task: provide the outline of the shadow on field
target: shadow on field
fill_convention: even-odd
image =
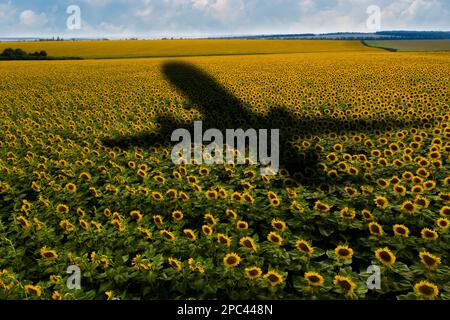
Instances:
[[[361,132],[365,133],[375,130],[385,131],[391,128],[399,129],[414,126],[420,127],[425,121],[402,121],[387,115],[383,118],[377,119],[341,119],[330,116],[313,117],[297,119],[283,107],[275,107],[265,116],[254,113],[236,97],[209,75],[193,65],[183,62],[167,62],[162,66],[162,71],[166,79],[203,113],[203,131],[213,127],[225,133],[225,129],[280,129],[280,169],[287,169],[297,183],[306,184],[330,183],[331,179],[322,171],[318,169],[317,164],[321,158],[321,154],[313,147],[299,152],[290,142],[294,136],[306,137],[335,132]],[[115,139],[102,141],[106,147],[131,148],[135,146],[145,148],[162,145],[170,145],[172,132],[177,129],[183,128],[193,132],[193,123],[183,122],[167,115],[160,115],[158,119],[160,130],[156,133],[120,137]]]

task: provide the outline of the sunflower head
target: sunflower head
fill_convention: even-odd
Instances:
[[[237,267],[240,263],[241,259],[236,253],[229,253],[223,258],[223,262],[225,266],[229,268],[233,268]]]
[[[410,232],[409,228],[404,225],[396,224],[393,227],[393,229],[395,236],[404,237],[408,237]]]
[[[296,246],[298,250],[308,255],[311,255],[314,251],[314,249],[307,241],[303,240],[297,240],[296,242]]]
[[[420,281],[419,283],[415,284],[414,288],[416,293],[417,294],[422,297],[430,300],[434,299],[439,295],[439,291],[438,287],[434,284],[427,281]]]
[[[257,250],[255,242],[253,239],[253,238],[247,236],[242,238],[241,238],[239,242],[241,246],[252,250],[255,251]]]
[[[258,278],[262,275],[262,271],[261,268],[257,267],[249,267],[244,269],[245,273],[248,278],[253,280]]]
[[[273,243],[277,245],[281,245],[283,243],[283,239],[280,235],[275,232],[270,232],[268,236],[267,237],[268,240]]]
[[[343,276],[340,275],[336,275],[334,278],[333,283],[341,289],[347,294],[352,294],[354,291],[356,287],[356,285],[350,278]]]
[[[444,229],[448,229],[450,225],[450,220],[449,220],[446,218],[440,218],[436,220],[437,225],[441,228]]]
[[[395,256],[389,248],[385,247],[386,248],[380,248],[375,251],[375,255],[378,260],[384,265],[386,266],[390,266],[394,265],[396,261],[396,257]]]
[[[370,222],[368,226],[369,228],[369,230],[372,235],[381,236],[384,234],[382,227],[379,223],[375,222]]]
[[[307,280],[310,286],[320,286],[324,283],[324,279],[319,273],[313,272],[306,272],[304,275],[304,279]]]
[[[336,257],[340,260],[344,260],[351,259],[353,255],[353,249],[352,249],[347,246],[338,246],[335,250],[334,252]]]
[[[183,233],[187,236],[190,241],[194,241],[198,238],[197,237],[194,232],[194,231],[190,229],[186,229],[182,231],[184,232]]]
[[[222,233],[218,233],[217,236],[217,242],[220,244],[224,245],[228,247],[231,245],[231,239],[229,237]]]
[[[429,228],[423,228],[421,231],[421,235],[424,240],[434,240],[438,239],[439,235],[436,231]]]
[[[438,257],[428,252],[424,251],[419,253],[420,260],[423,265],[428,269],[436,269],[441,263],[441,259]]]
[[[47,260],[56,260],[58,257],[58,255],[56,251],[55,250],[51,250],[46,247],[44,247],[40,249],[40,251],[41,257]]]
[[[264,278],[268,280],[272,286],[274,286],[284,281],[284,277],[276,271],[270,270],[270,272],[269,270],[265,276],[264,274]]]
[[[282,221],[277,219],[273,219],[271,224],[274,229],[280,232],[284,232],[286,229],[286,223]]]

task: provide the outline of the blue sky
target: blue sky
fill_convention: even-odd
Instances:
[[[381,30],[450,30],[450,0],[271,0],[115,0],[0,0],[0,37],[35,36],[96,37],[131,37],[189,36],[212,35],[295,33],[321,33],[330,32],[369,31],[366,22],[369,16],[366,11],[370,5],[377,5],[381,10]],[[66,21],[69,16],[66,12],[68,5],[78,5],[81,11],[81,30],[69,30],[66,25]]]

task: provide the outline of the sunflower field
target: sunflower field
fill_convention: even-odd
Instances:
[[[0,299],[280,299],[450,299],[450,112],[450,53],[393,53],[369,50],[358,52],[332,52],[237,56],[70,61],[21,61],[0,63]],[[172,147],[164,119],[179,127],[203,119],[214,125],[232,128],[269,126],[282,131],[281,159],[292,159],[274,176],[260,176],[259,164],[235,165],[173,164],[170,155]],[[167,62],[189,64],[210,77],[228,95],[222,101],[210,83],[188,96],[161,72]],[[81,272],[80,289],[68,288],[68,266],[78,266]],[[367,286],[370,265],[380,268],[380,288],[371,289]],[[195,82],[195,74],[182,74],[182,80]],[[238,102],[246,112],[229,112]]]

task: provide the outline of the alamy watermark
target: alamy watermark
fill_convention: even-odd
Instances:
[[[270,129],[270,151],[269,148],[269,130],[265,129],[256,130],[254,129],[249,129],[245,131],[242,129],[225,129],[225,136],[219,129],[209,129],[203,132],[203,125],[202,121],[195,121],[194,126],[193,139],[190,131],[186,129],[178,129],[173,132],[171,138],[171,142],[179,142],[174,147],[171,153],[171,158],[174,164],[186,163],[207,164],[209,165],[229,163],[238,164],[254,164],[258,163],[262,166],[261,171],[261,175],[277,175],[279,168],[279,129]],[[204,142],[210,142],[208,146],[204,146]]]
[[[371,274],[366,281],[367,287],[370,290],[377,290],[381,289],[381,270],[379,266],[372,265],[368,267],[367,272],[369,274]]]
[[[379,6],[375,5],[370,5],[366,10],[366,12],[369,16],[366,22],[367,29],[373,31],[377,31],[381,30],[381,9]]]
[[[82,23],[81,16],[81,10],[79,6],[77,5],[71,5],[67,7],[66,12],[69,16],[66,21],[66,25],[69,30],[80,30],[81,28],[81,21]]]
[[[70,274],[70,275],[67,280],[66,283],[67,288],[71,290],[74,289],[78,290],[81,289],[81,270],[79,266],[75,265],[70,265],[67,269],[66,273]]]

